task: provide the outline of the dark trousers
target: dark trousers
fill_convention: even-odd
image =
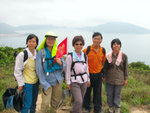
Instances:
[[[91,92],[93,88],[93,100],[94,108],[94,112],[98,112],[101,111],[102,101],[101,96],[102,82],[102,74],[100,73],[96,74],[90,74],[90,78],[91,86],[88,88],[87,89],[84,99],[83,106],[86,110],[90,111],[91,109]]]

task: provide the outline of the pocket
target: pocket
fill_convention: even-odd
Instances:
[[[47,90],[44,90],[44,87],[42,90],[44,95],[46,95],[50,94],[51,88],[50,86]]]

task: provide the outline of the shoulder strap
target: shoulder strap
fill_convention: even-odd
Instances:
[[[42,62],[45,62],[45,52],[43,48],[42,51],[42,55],[43,57]]]
[[[104,57],[106,52],[105,48],[104,49],[102,46]]]
[[[91,47],[91,46],[88,46],[87,49],[86,54],[87,56],[90,51]]]
[[[84,53],[85,63],[88,63],[86,62],[87,60],[87,55],[85,54]]]
[[[73,57],[72,53],[73,54],[72,52],[69,52],[68,55],[71,55],[72,60],[71,69],[72,70],[74,66]]]
[[[23,62],[24,62],[28,59],[28,55],[27,50],[24,50],[23,53],[24,53],[24,57]]]

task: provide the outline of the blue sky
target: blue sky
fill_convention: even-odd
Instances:
[[[94,26],[114,21],[125,22],[138,25],[146,28],[150,29],[150,13],[149,15],[150,7],[150,0],[0,0],[0,22],[3,22],[14,26],[32,24],[50,24],[58,26],[76,27],[93,26]]]

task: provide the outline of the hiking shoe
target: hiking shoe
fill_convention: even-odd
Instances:
[[[103,113],[101,109],[98,111],[94,111],[94,113]]]
[[[113,107],[109,107],[109,113],[113,113],[114,109]]]
[[[90,110],[85,109],[84,108],[83,113],[90,113]]]
[[[115,113],[120,113],[120,108],[115,108]]]

